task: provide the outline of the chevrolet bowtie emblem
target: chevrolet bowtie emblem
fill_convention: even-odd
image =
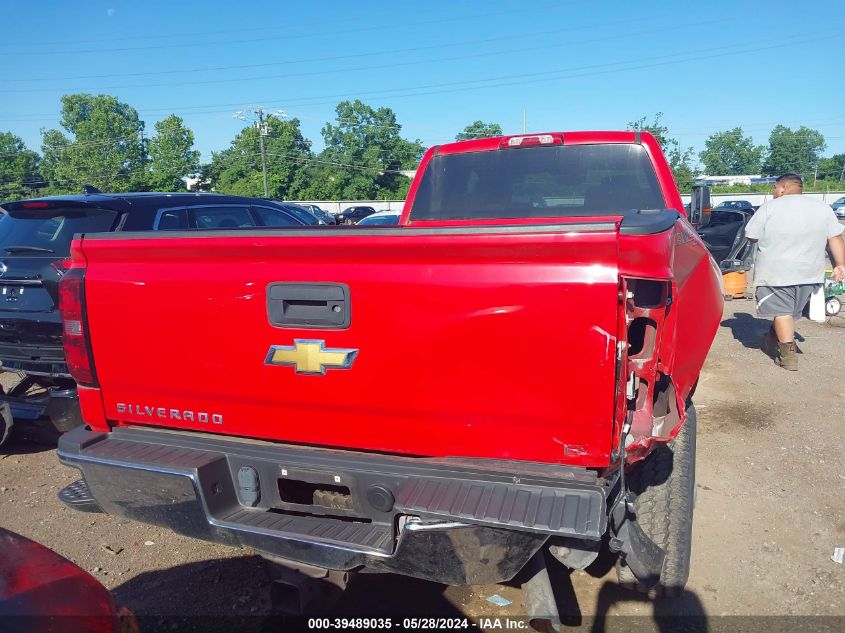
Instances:
[[[266,365],[290,365],[295,367],[296,373],[301,374],[310,374],[325,375],[327,368],[334,369],[349,369],[357,356],[359,349],[325,348],[325,340],[294,339],[294,346],[271,346],[265,361]]]

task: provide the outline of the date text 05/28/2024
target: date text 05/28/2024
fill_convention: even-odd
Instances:
[[[343,629],[376,630],[454,630],[469,629],[494,630],[530,630],[530,625],[528,619],[514,618],[481,618],[476,621],[465,618],[403,618],[401,619],[387,618],[309,618],[307,622],[307,630],[336,630]]]

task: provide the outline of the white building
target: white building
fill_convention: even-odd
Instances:
[[[729,186],[732,185],[743,185],[762,184],[774,182],[775,177],[765,177],[761,175],[740,175],[714,176],[703,174],[694,179],[695,184],[712,186],[723,185]]]

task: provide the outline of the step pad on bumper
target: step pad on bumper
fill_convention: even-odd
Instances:
[[[279,513],[257,510],[239,510],[219,520],[218,525],[235,528],[246,527],[269,534],[278,533],[303,536],[335,543],[344,543],[358,546],[358,549],[367,549],[387,553],[393,550],[394,541],[392,526],[385,525],[351,522],[316,517],[294,516]]]
[[[68,506],[78,511],[98,513],[102,513],[102,510],[92,496],[84,479],[80,479],[66,486],[58,492],[58,498]]]
[[[405,483],[397,495],[396,502],[398,508],[407,513],[466,520],[475,523],[526,529],[553,534],[576,534],[599,539],[606,528],[595,519],[601,516],[605,503],[604,496],[596,490],[569,490],[527,485],[516,487],[512,483],[434,479],[416,479]]]

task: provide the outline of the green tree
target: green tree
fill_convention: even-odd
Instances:
[[[308,197],[328,199],[374,199],[404,195],[407,191],[408,179],[397,171],[416,168],[425,149],[419,140],[411,141],[402,138],[400,134],[401,128],[392,109],[383,107],[376,110],[359,100],[340,102],[336,108],[336,121],[327,123],[322,130],[325,148],[315,163],[314,176],[309,193],[322,193]]]
[[[692,147],[682,147],[679,141],[669,136],[669,128],[662,124],[663,112],[657,112],[650,124],[645,116],[635,121],[629,122],[627,126],[628,130],[649,132],[655,137],[666,157],[678,187],[682,193],[691,191],[695,175],[695,171],[692,162],[694,154]]]
[[[501,136],[503,132],[500,124],[496,123],[486,123],[480,120],[477,120],[466,126],[461,132],[456,135],[455,140],[457,141],[470,140],[478,138]]]
[[[22,139],[9,132],[0,132],[0,200],[19,199],[31,195],[36,187],[40,185],[39,162],[39,157],[37,153],[27,148]]]
[[[687,193],[691,191],[693,186],[696,173],[692,163],[694,152],[692,147],[682,148],[677,140],[670,139],[666,153],[667,160],[668,162],[677,186],[682,193]]]
[[[767,153],[762,172],[767,175],[777,175],[789,172],[799,173],[805,177],[813,173],[826,146],[823,135],[818,131],[802,126],[795,131],[783,125],[778,125],[771,131]]]
[[[698,155],[708,175],[726,175],[755,174],[760,172],[764,146],[755,146],[751,138],[743,134],[741,127],[737,127],[732,129],[715,133],[709,136],[705,143],[705,149]]]
[[[183,178],[198,172],[200,152],[193,149],[194,135],[190,129],[184,126],[183,119],[173,114],[155,124],[156,135],[149,141],[148,148],[150,163],[149,185],[151,189],[161,191],[178,191],[186,189]]]
[[[837,154],[831,157],[820,159],[818,165],[818,179],[826,181],[829,183],[845,183],[845,153]]]
[[[637,120],[627,123],[627,129],[634,131],[643,131],[651,133],[656,139],[665,153],[667,152],[669,144],[672,139],[668,136],[669,132],[668,127],[662,124],[663,112],[657,112],[654,116],[653,120],[650,124],[645,116]]]
[[[267,134],[264,139],[270,197],[280,199],[295,199],[300,197],[307,185],[308,165],[312,157],[309,141],[302,136],[299,119],[281,120],[272,117],[266,120]],[[253,124],[242,130],[233,140],[230,147],[222,151],[213,153],[211,163],[203,169],[203,176],[216,192],[259,197],[264,196],[262,169],[258,128]]]
[[[73,94],[62,96],[61,125],[73,138],[56,129],[42,131],[42,172],[53,191],[78,191],[84,184],[90,184],[110,193],[145,189],[147,159],[143,137],[144,125],[133,107],[108,95]]]

